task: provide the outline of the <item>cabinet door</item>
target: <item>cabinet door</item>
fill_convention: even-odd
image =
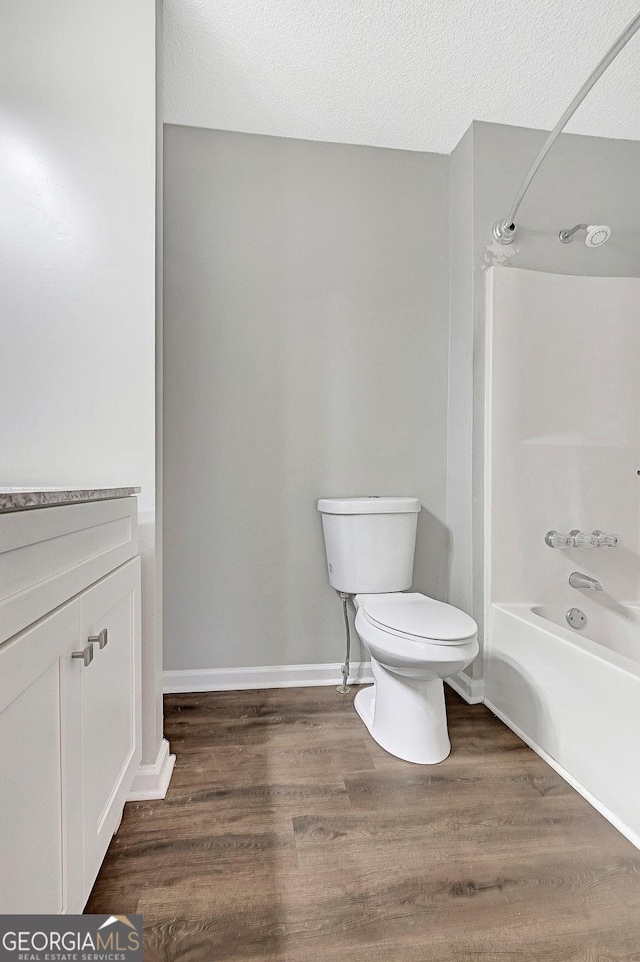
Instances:
[[[84,901],[88,897],[112,836],[119,823],[126,798],[140,761],[140,558],[135,558],[100,581],[79,596],[82,644],[88,643],[90,638],[102,638],[103,648],[98,640],[93,643],[94,655],[92,664],[80,673],[79,712],[81,721],[82,817],[84,879]]]
[[[63,729],[64,677],[67,664],[79,635],[78,606],[72,603],[62,607],[0,647],[0,913],[32,913],[55,914],[68,910],[66,886],[65,828],[67,817],[62,774],[66,747]]]

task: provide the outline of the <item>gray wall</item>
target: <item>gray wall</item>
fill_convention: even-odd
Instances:
[[[451,232],[448,418],[447,510],[446,516],[451,538],[450,559],[451,566],[449,598],[450,602],[468,612],[473,611],[472,574],[472,544],[470,535],[472,522],[472,421],[470,415],[473,404],[473,216],[473,128],[469,127],[450,157],[450,226]]]
[[[327,581],[320,519],[315,506],[318,496],[377,494],[418,495],[424,506],[419,525],[415,588],[441,598],[447,594],[448,540],[443,524],[445,510],[449,239],[449,161],[443,156],[168,126],[165,130],[164,532],[165,668],[169,670],[331,662],[343,658],[343,632],[340,603]]]
[[[451,261],[450,420],[448,461],[450,475],[447,523],[453,531],[452,546],[452,601],[468,608],[482,625],[484,608],[484,464],[485,274],[493,263],[559,273],[610,276],[638,276],[640,272],[640,192],[637,188],[640,159],[640,142],[562,134],[544,163],[524,200],[517,218],[518,234],[510,248],[492,243],[491,228],[494,221],[506,216],[521,182],[547,136],[548,132],[475,121],[451,157]],[[578,223],[606,223],[614,229],[610,241],[600,249],[587,249],[580,234],[568,245],[560,244],[557,233]],[[456,475],[465,477],[472,459],[472,488],[465,493],[455,482]],[[469,671],[479,678],[483,667],[479,659]],[[473,251],[469,252],[469,231],[473,238]],[[468,562],[470,550],[473,554],[472,571]],[[469,377],[473,378],[473,391],[469,393]],[[471,522],[469,499],[473,504]]]

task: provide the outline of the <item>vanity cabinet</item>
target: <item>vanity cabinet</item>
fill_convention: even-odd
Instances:
[[[0,623],[13,625],[35,618],[0,644],[0,913],[44,913],[79,912],[83,909],[117,824],[140,761],[140,560],[137,554],[135,498],[96,503],[52,507],[0,516]],[[42,612],[42,599],[58,598],[68,596],[51,611]],[[69,597],[68,590],[83,585]],[[24,601],[31,594],[31,606]]]

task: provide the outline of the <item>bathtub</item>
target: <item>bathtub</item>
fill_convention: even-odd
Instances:
[[[632,842],[640,849],[640,604],[616,605],[607,596],[590,599],[583,591],[571,602],[586,613],[586,623],[580,631],[570,627],[565,619],[569,605],[491,604],[488,614],[485,660],[486,705],[494,712]]]

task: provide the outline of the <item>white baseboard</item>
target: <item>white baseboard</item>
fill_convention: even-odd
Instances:
[[[179,693],[296,687],[328,686],[341,684],[341,663],[326,664],[288,665],[245,668],[165,671],[163,675],[163,689],[165,693]],[[369,662],[352,662],[350,667],[349,683],[354,684],[371,683],[373,679]]]
[[[491,702],[485,698],[485,704],[495,715],[533,750],[555,771],[625,837],[637,848],[640,849],[640,834],[629,826],[595,796],[537,743],[522,730],[506,715]]]
[[[157,758],[154,763],[147,765],[141,765],[127,797],[127,801],[136,801],[158,799],[163,799],[166,795],[176,759],[174,755],[170,754],[168,741],[163,738]]]
[[[469,704],[479,704],[484,701],[485,691],[484,679],[471,679],[462,673],[458,674],[446,679],[448,685]]]

